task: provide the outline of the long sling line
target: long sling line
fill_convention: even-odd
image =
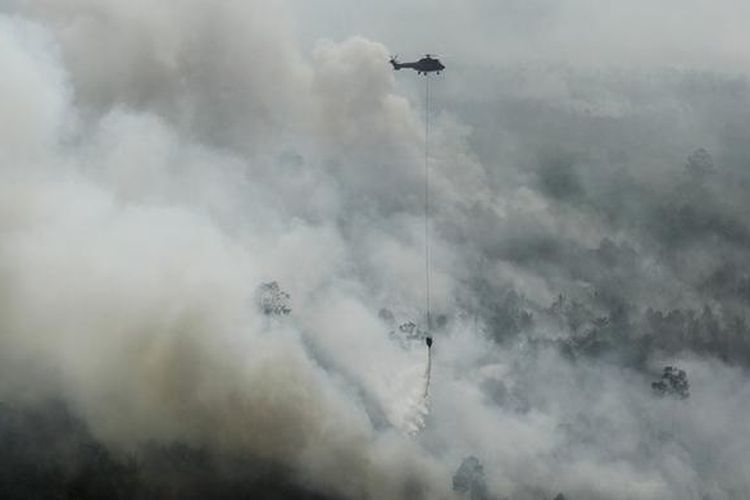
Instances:
[[[430,207],[430,173],[428,157],[429,157],[429,129],[430,107],[430,79],[429,75],[425,75],[426,88],[425,99],[425,155],[424,159],[425,165],[424,216],[425,246],[425,286],[426,316],[427,330],[431,331],[431,284],[430,279],[431,269],[430,262],[431,258],[430,249],[430,229],[429,225]]]

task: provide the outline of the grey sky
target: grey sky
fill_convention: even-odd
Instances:
[[[750,6],[745,2],[734,0],[706,1],[702,0],[650,2],[639,0],[629,2],[585,0],[420,1],[363,3],[334,0],[311,2],[292,0],[292,9],[297,15],[299,30],[306,45],[318,38],[339,39],[359,34],[381,41],[392,50],[416,55],[428,50],[449,54],[460,62],[493,66],[500,64],[549,64],[596,69],[644,68],[651,69],[669,68],[716,69],[730,73],[747,73],[750,68],[750,40],[744,22],[750,15]]]

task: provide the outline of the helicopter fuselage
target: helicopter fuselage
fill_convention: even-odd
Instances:
[[[394,59],[389,60],[395,70],[399,70],[403,68],[412,69],[418,72],[418,74],[425,74],[432,72],[440,73],[445,67],[438,59],[430,57],[424,57],[418,61],[410,62],[400,63]]]

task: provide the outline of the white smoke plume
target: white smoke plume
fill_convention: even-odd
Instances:
[[[433,302],[440,325],[425,364],[424,344],[398,343],[378,311],[387,307],[400,317],[421,318],[423,299],[423,108],[405,95],[418,91],[394,79],[385,45],[361,36],[319,43],[308,51],[297,42],[292,5],[261,0],[184,1],[52,0],[8,2],[0,13],[0,402],[16,406],[61,398],[97,439],[116,453],[136,455],[149,446],[182,443],[220,455],[245,455],[282,467],[296,486],[331,498],[456,498],[450,478],[467,455],[479,457],[491,498],[548,499],[563,491],[568,499],[730,499],[750,496],[750,440],[741,417],[750,411],[746,368],[705,351],[658,348],[638,363],[619,362],[629,351],[617,348],[601,354],[575,334],[585,325],[615,334],[634,322],[603,309],[636,310],[668,328],[668,321],[649,308],[711,306],[722,311],[721,327],[747,307],[742,289],[702,283],[722,259],[745,263],[749,238],[735,215],[743,211],[741,182],[709,180],[695,191],[680,190],[680,202],[708,198],[709,214],[676,211],[673,231],[641,221],[658,219],[669,171],[648,168],[682,155],[653,146],[632,152],[626,147],[685,111],[679,85],[672,95],[578,75],[591,88],[577,96],[558,75],[527,86],[528,73],[496,75],[500,96],[486,104],[459,100],[448,80],[436,82],[436,97],[456,110],[436,114],[431,141],[434,201]],[[744,123],[731,105],[705,98],[671,144],[689,144],[705,123]],[[686,401],[656,398],[649,388],[654,374],[671,362],[687,371],[692,393]],[[730,132],[711,135],[717,159],[739,180],[747,150]],[[289,295],[290,313],[271,319],[256,305],[257,286],[274,281]],[[541,139],[529,117],[534,109],[557,127]],[[591,150],[555,148],[582,137]],[[747,84],[720,81],[744,100]],[[709,247],[703,218],[720,229]],[[583,115],[598,120],[599,128],[580,125]],[[555,310],[580,319],[559,323]],[[554,301],[563,292],[579,302]],[[621,92],[613,98],[599,86]],[[617,196],[628,192],[639,204]],[[592,266],[606,260],[607,272]]]

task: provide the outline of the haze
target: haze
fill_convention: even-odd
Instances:
[[[7,498],[275,498],[398,499],[749,499],[750,438],[744,418],[750,411],[748,307],[750,303],[749,84],[750,5],[744,2],[543,0],[382,2],[222,1],[12,0],[0,3],[0,464],[0,488]],[[426,372],[424,250],[425,77],[390,68],[389,56],[410,60],[436,53],[448,68],[430,79],[431,294],[434,320],[431,368]],[[689,395],[664,374],[667,365],[686,372]]]

